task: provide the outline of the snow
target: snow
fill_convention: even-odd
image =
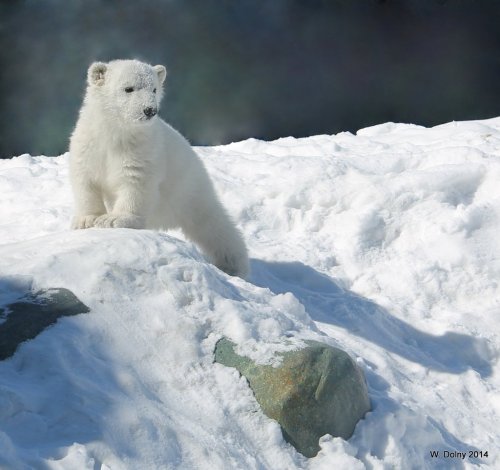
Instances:
[[[13,469],[314,469],[499,468],[500,376],[499,362],[500,308],[500,118],[482,121],[454,122],[428,129],[414,125],[387,123],[351,133],[267,142],[252,139],[224,146],[197,148],[225,205],[245,235],[250,250],[252,273],[247,281],[225,275],[207,262],[181,234],[121,229],[68,231],[73,206],[68,180],[68,154],[50,158],[25,155],[0,162],[0,306],[13,301],[28,290],[65,286],[90,308],[92,313],[65,318],[19,348],[13,357],[0,363],[0,468]],[[360,421],[350,441],[324,436],[318,456],[307,460],[283,440],[278,424],[263,415],[246,383],[235,370],[213,363],[213,347],[225,335],[238,344],[238,351],[261,363],[273,363],[274,352],[299,347],[304,339],[314,339],[343,348],[355,358],[366,375],[373,411]],[[431,458],[430,451],[440,451],[440,457]]]

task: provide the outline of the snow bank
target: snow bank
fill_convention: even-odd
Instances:
[[[2,374],[0,393],[3,397],[3,439],[13,449],[7,462],[15,467],[25,461],[34,465],[40,459],[54,460],[66,468],[82,468],[83,463],[73,459],[82,458],[92,468],[101,461],[112,468],[162,468],[162,463],[182,463],[183,468],[194,468],[201,459],[210,468],[232,468],[225,455],[240,456],[239,446],[249,449],[254,465],[275,466],[278,461],[294,466],[297,460],[281,440],[277,425],[261,416],[250,392],[234,371],[212,363],[215,342],[223,335],[243,345],[241,352],[265,363],[277,340],[290,336],[290,347],[301,338],[319,337],[314,325],[298,301],[289,294],[274,296],[268,291],[226,276],[203,261],[193,248],[164,234],[122,229],[108,231],[96,230],[58,233],[17,244],[19,249],[2,248],[3,272],[15,284],[18,273],[29,273],[34,289],[55,285],[69,287],[93,312],[61,323],[22,347],[11,361],[6,361]],[[26,274],[19,280],[26,282]]]
[[[500,379],[498,367],[500,279],[500,120],[448,123],[434,128],[389,123],[352,133],[264,142],[253,139],[220,147],[198,148],[224,202],[244,232],[250,248],[253,274],[248,282],[226,276],[205,261],[181,235],[127,230],[67,231],[72,207],[67,175],[67,155],[55,158],[23,156],[0,162],[0,304],[8,303],[30,288],[67,287],[92,309],[90,314],[65,319],[21,347],[13,358],[0,363],[0,464],[10,468],[228,468],[317,469],[346,468],[459,468],[499,466]],[[214,344],[223,334],[239,344],[239,352],[268,363],[284,338],[291,349],[305,339],[316,339],[341,347],[356,357],[366,374],[373,408],[348,442],[325,436],[319,456],[308,461],[282,440],[279,427],[261,413],[246,384],[235,371],[212,363]],[[463,461],[455,452],[466,452]]]

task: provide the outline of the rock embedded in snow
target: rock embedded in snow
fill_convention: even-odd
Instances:
[[[305,348],[284,353],[280,365],[276,367],[257,364],[248,358],[237,354],[231,341],[224,338],[218,341],[215,351],[215,361],[227,366],[236,368],[248,381],[264,413],[279,422],[286,440],[306,457],[314,457],[320,450],[319,439],[326,434],[347,439],[353,434],[356,424],[370,409],[370,402],[363,373],[346,352],[315,341],[307,341]]]
[[[21,343],[34,338],[49,326],[53,324],[62,316],[70,316],[89,312],[88,307],[81,302],[70,290],[63,288],[53,288],[49,289],[43,289],[35,293],[30,293],[15,302],[6,305],[0,308],[9,313],[6,320],[0,324],[0,361],[13,355]]]

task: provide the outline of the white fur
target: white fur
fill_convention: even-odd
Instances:
[[[70,175],[76,206],[72,227],[78,229],[93,227],[117,227],[167,229],[180,227],[188,238],[197,243],[214,264],[229,274],[243,276],[248,272],[247,251],[242,237],[229,218],[218,199],[204,166],[187,141],[175,130],[157,116],[148,119],[144,112],[146,108],[158,109],[162,95],[162,85],[167,72],[163,66],[153,66],[134,60],[118,60],[107,63],[93,63],[89,69],[86,95],[70,145]]]

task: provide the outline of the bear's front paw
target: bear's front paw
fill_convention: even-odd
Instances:
[[[94,227],[94,226],[96,219],[100,216],[96,215],[87,215],[83,216],[77,216],[73,217],[71,225],[72,230],[73,229],[84,229]]]
[[[133,215],[126,215],[106,214],[98,217],[95,221],[94,226],[101,228],[130,228],[139,229],[144,228],[145,222],[144,218],[139,216]]]

